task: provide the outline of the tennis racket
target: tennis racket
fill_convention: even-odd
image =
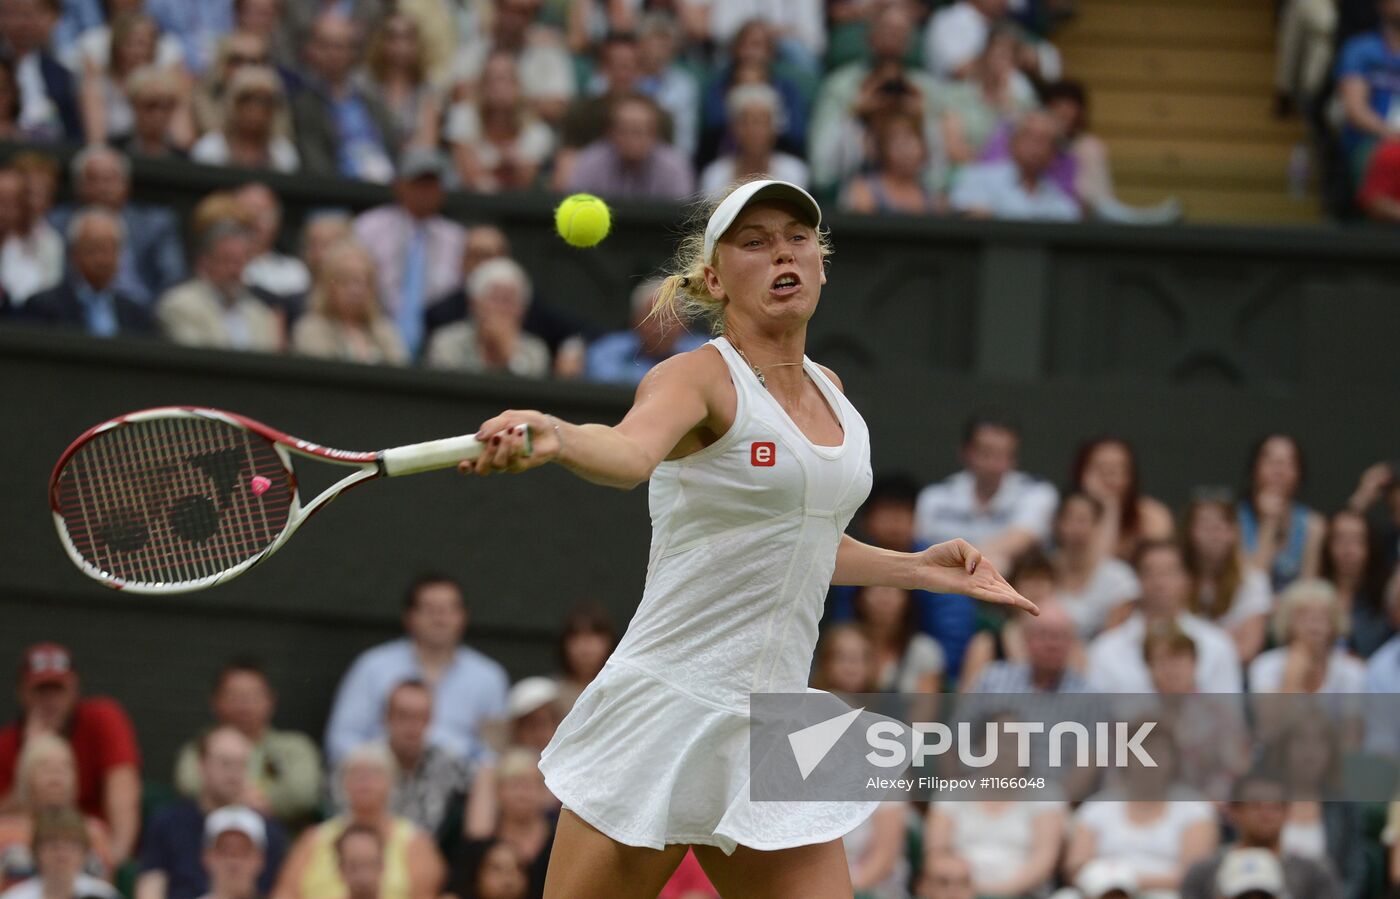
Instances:
[[[179,593],[209,588],[240,575],[275,553],[305,521],[349,488],[380,477],[394,477],[453,467],[480,454],[481,444],[470,434],[366,453],[332,449],[288,435],[244,416],[211,408],[178,406],[156,408],[127,414],[91,428],[75,440],[59,458],[50,481],[50,502],[59,537],[69,557],[84,574],[112,588],[147,594]],[[356,469],[304,505],[299,494],[293,454]],[[528,430],[524,452],[531,452]]]

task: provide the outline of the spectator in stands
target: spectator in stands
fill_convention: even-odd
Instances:
[[[538,115],[553,126],[563,121],[566,109],[577,93],[575,65],[559,30],[540,21],[544,0],[497,0],[490,27],[465,36],[452,65],[452,74],[458,101],[473,96],[487,60],[495,51],[506,51],[515,58],[524,97]]]
[[[319,268],[317,279],[309,297],[306,312],[297,321],[292,331],[292,350],[298,354],[358,363],[402,365],[411,361],[408,352],[393,322],[384,313],[378,300],[374,259],[369,250],[355,240],[348,240],[328,248]]]
[[[334,842],[337,869],[345,886],[345,899],[381,899],[385,865],[385,844],[379,830],[372,826],[357,823],[349,825]]]
[[[526,309],[531,300],[531,286],[528,277],[518,264],[506,257],[485,262],[473,272],[467,286],[471,317],[443,326],[434,332],[425,354],[425,363],[434,368],[463,370],[474,373],[499,372],[534,378],[546,377],[550,370],[550,355],[547,345],[539,338],[522,330]]]
[[[235,200],[252,234],[254,255],[244,271],[244,283],[278,307],[287,307],[306,294],[311,286],[311,276],[306,264],[301,259],[279,252],[277,245],[283,222],[282,205],[275,192],[261,182],[250,182],[236,191]]]
[[[301,163],[297,148],[288,138],[277,133],[275,125],[286,101],[281,80],[273,69],[259,66],[245,66],[239,68],[223,92],[225,106],[221,129],[207,132],[194,144],[190,154],[192,160],[208,165],[229,166],[254,169],[270,169],[285,173],[297,172]]]
[[[572,706],[577,697],[598,674],[616,646],[618,635],[612,618],[601,604],[593,602],[578,605],[565,617],[559,637],[559,673],[556,678],[559,690],[557,702],[560,713],[566,713]]]
[[[960,689],[966,693],[977,681],[981,672],[994,660],[1025,662],[1028,658],[1025,630],[1026,618],[1018,614],[977,616],[978,629],[967,645],[959,675]],[[1056,570],[1048,557],[1037,547],[1018,555],[1006,576],[1015,589],[1042,609],[1051,604],[1059,605],[1056,598]],[[1084,666],[1083,645],[1076,639],[1071,644],[1072,648],[1068,663],[1071,668],[1082,670]]]
[[[112,863],[119,866],[133,852],[140,823],[140,757],[135,732],[125,711],[115,700],[102,696],[80,697],[79,678],[67,648],[55,643],[39,643],[28,647],[21,660],[19,690],[20,717],[0,730],[0,796],[6,797],[0,805],[8,805],[15,795],[18,762],[28,740],[41,734],[62,734],[70,741],[77,764],[78,780],[77,805],[84,814],[102,819],[110,830]]]
[[[291,109],[302,168],[308,173],[341,176],[384,184],[393,180],[398,149],[396,125],[391,115],[374,96],[364,90],[353,76],[359,56],[360,27],[334,10],[318,15],[305,49],[305,84],[292,96]]]
[[[421,680],[406,680],[389,693],[384,714],[386,739],[385,743],[393,755],[397,768],[390,805],[394,814],[407,819],[431,835],[439,833],[451,807],[461,805],[465,800],[471,776],[465,763],[428,740],[427,735],[433,715],[433,694]],[[341,812],[346,808],[347,798],[341,788],[334,803]]]
[[[654,278],[643,282],[633,289],[631,296],[631,329],[603,335],[588,347],[585,377],[590,380],[635,386],[652,367],[676,354],[696,349],[706,341],[689,333],[679,324],[660,314],[652,315],[652,308],[662,279]]]
[[[930,185],[929,151],[919,118],[914,115],[897,111],[882,115],[872,126],[875,170],[858,176],[848,183],[841,198],[842,208],[864,214],[901,214],[924,215],[945,211],[946,202]]]
[[[1215,851],[1220,839],[1213,806],[1174,781],[1180,768],[1178,754],[1170,733],[1156,728],[1140,742],[1144,752],[1157,763],[1152,767],[1132,762],[1123,770],[1124,784],[1105,790],[1082,803],[1074,814],[1071,836],[1062,866],[1067,879],[1073,879],[1085,865],[1096,859],[1115,859],[1131,867],[1139,889],[1149,896],[1160,890],[1169,895],[1178,889],[1189,868]]]
[[[858,895],[872,899],[885,899],[889,897],[906,897],[910,873],[908,854],[908,817],[911,812],[908,803],[896,800],[882,801],[873,814],[842,838],[852,885]]]
[[[967,860],[951,851],[924,855],[923,866],[914,889],[916,899],[975,899],[972,869]]]
[[[1295,713],[1285,729],[1268,745],[1261,765],[1282,778],[1288,787],[1289,801],[1279,843],[1284,852],[1306,857],[1338,873],[1344,884],[1344,895],[1351,899],[1373,895],[1367,875],[1365,805],[1357,802],[1334,801],[1347,793],[1343,785],[1343,760],[1354,745],[1355,727],[1338,727],[1336,719],[1328,714],[1317,714],[1318,705],[1299,702],[1283,704],[1257,703],[1256,712],[1282,711]],[[1344,697],[1336,702],[1322,704],[1321,708],[1328,713],[1348,704]],[[1256,726],[1256,733],[1268,726],[1266,722]]]
[[[810,686],[830,692],[853,693],[874,692],[877,675],[873,646],[864,629],[855,623],[843,622],[830,625],[823,630],[816,649],[814,670]]]
[[[1367,692],[1374,694],[1400,693],[1400,634],[1396,634],[1372,654],[1367,661]],[[1388,614],[1393,626],[1400,617],[1400,574],[1393,574],[1385,585],[1381,604]],[[1390,728],[1391,733],[1383,734],[1386,739],[1372,741],[1372,727],[1367,728],[1368,745],[1373,742],[1378,746],[1386,748],[1376,750],[1395,754],[1400,753],[1400,721]],[[1389,741],[1392,736],[1398,741],[1394,747],[1389,746]]]
[[[921,491],[915,511],[916,539],[925,546],[962,536],[975,545],[1000,568],[1009,569],[1012,558],[1049,538],[1058,495],[1053,485],[1016,469],[1020,438],[1019,429],[1009,419],[995,412],[981,412],[970,419],[964,427],[960,456],[964,469]]]
[[[1175,532],[1172,514],[1164,503],[1141,492],[1138,466],[1133,449],[1126,440],[1116,437],[1100,437],[1081,444],[1071,468],[1071,482],[1074,489],[1086,493],[1102,504],[1104,514],[1100,522],[1102,549],[1120,559],[1131,560],[1141,541],[1171,539]]]
[[[219,43],[213,64],[197,82],[193,92],[192,105],[197,127],[201,134],[222,131],[224,124],[224,117],[228,106],[225,91],[239,70],[250,67],[266,68],[273,65],[266,38],[256,33],[239,30],[226,35]],[[280,112],[275,126],[277,135],[289,138],[292,134],[290,111],[284,107]],[[291,85],[286,74],[279,72],[284,81]]]
[[[443,216],[445,163],[439,153],[429,148],[412,148],[406,152],[394,186],[395,202],[370,209],[357,217],[353,229],[358,240],[374,254],[378,272],[380,300],[395,323],[411,357],[418,357],[424,344],[424,314],[431,300],[456,288],[466,235],[465,228]]]
[[[783,59],[795,68],[814,75],[820,72],[822,55],[827,43],[825,5],[817,0],[712,0],[709,6],[708,37],[717,44],[728,44],[743,25],[756,18],[762,19],[773,29],[777,39],[776,46]]]
[[[1200,497],[1189,505],[1183,521],[1183,555],[1193,583],[1186,607],[1192,613],[1212,622],[1230,634],[1242,664],[1249,664],[1264,647],[1268,616],[1273,610],[1273,596],[1266,574],[1246,562],[1243,556],[1239,529],[1233,504],[1221,498]]]
[[[485,193],[527,189],[534,186],[542,167],[547,163],[554,148],[553,130],[529,108],[525,100],[515,58],[507,51],[497,50],[486,59],[480,79],[479,95],[471,102],[463,101],[454,104],[449,113],[444,135],[451,146],[457,176],[464,188]]]
[[[1347,636],[1350,622],[1335,590],[1328,581],[1304,578],[1294,582],[1280,594],[1273,620],[1274,635],[1278,646],[1259,655],[1249,666],[1250,690],[1262,693],[1334,693],[1347,694],[1364,692],[1365,665],[1337,644]]]
[[[1150,677],[1144,661],[1143,646],[1148,628],[1160,622],[1173,622],[1195,642],[1197,650],[1197,681],[1200,692],[1237,693],[1243,690],[1239,659],[1229,635],[1215,625],[1186,611],[1191,584],[1181,549],[1171,541],[1145,542],[1139,549],[1135,566],[1142,593],[1137,610],[1123,623],[1101,634],[1088,647],[1088,677],[1098,688],[1107,692],[1150,692]]]
[[[60,735],[45,733],[27,739],[18,762],[12,806],[0,815],[0,889],[5,889],[37,873],[31,846],[35,814],[51,809],[77,809],[78,783],[77,762],[70,744]],[[83,864],[83,872],[102,880],[110,880],[113,871],[108,830],[99,818],[85,815],[88,849]]]
[[[975,59],[984,51],[992,32],[999,26],[1007,28],[1012,7],[1025,5],[1002,0],[958,0],[939,9],[930,19],[924,36],[924,56],[927,67],[940,77],[958,79],[967,77]],[[1024,34],[1017,34],[1016,63],[1030,74],[1044,80],[1053,80],[1059,76],[1060,62],[1058,51],[1046,41],[1037,41]]]
[[[611,33],[601,43],[597,52],[597,69],[592,81],[593,90],[589,96],[579,98],[570,105],[561,127],[561,150],[556,160],[556,186],[566,183],[571,172],[572,154],[579,149],[605,137],[609,129],[613,107],[618,100],[639,95],[642,75],[639,45],[635,35],[627,32]],[[659,130],[662,138],[669,143],[673,132],[673,125],[666,111],[657,106],[660,121]]]
[[[1337,592],[1345,616],[1349,621],[1348,646],[1360,657],[1367,658],[1393,635],[1395,631],[1382,601],[1386,571],[1366,517],[1347,508],[1333,514],[1329,520],[1320,569],[1321,577],[1331,583]]]
[[[279,66],[294,68],[302,63],[302,50],[312,38],[318,19],[328,11],[338,12],[352,22],[369,27],[378,22],[392,5],[381,0],[350,0],[344,3],[334,0],[284,0],[276,33],[269,44]]]
[[[126,233],[115,289],[136,301],[149,306],[158,295],[183,279],[186,273],[182,242],[174,214],[167,208],[130,202],[130,162],[124,155],[105,147],[93,146],[79,151],[71,160],[71,177],[78,204],[104,207],[122,218]],[[77,206],[55,209],[50,221],[56,229],[64,231]]]
[[[69,271],[64,281],[57,286],[34,295],[20,310],[20,317],[32,321],[81,329],[94,336],[113,336],[119,333],[147,334],[156,330],[150,309],[126,296],[115,285],[119,263],[126,234],[120,218],[103,208],[90,206],[69,221]]]
[[[23,151],[8,158],[7,165],[25,176],[27,190],[25,208],[31,224],[31,235],[36,241],[49,242],[61,247],[63,238],[48,220],[62,171],[61,166],[55,158],[45,153],[34,151]],[[41,231],[52,236],[42,238],[37,236]]]
[[[0,169],[0,285],[12,305],[21,306],[32,296],[57,284],[62,277],[63,243],[50,226],[35,228],[30,220],[29,186],[25,174],[14,168]]]
[[[299,294],[288,295],[284,305],[289,317],[294,318],[304,310],[310,289],[329,249],[339,243],[354,238],[353,221],[349,213],[335,209],[323,209],[314,212],[305,219],[299,236],[300,260],[307,271],[307,289]]]
[[[390,691],[404,680],[419,679],[434,692],[434,718],[428,739],[464,761],[479,761],[486,756],[478,734],[483,723],[503,716],[508,681],[503,668],[485,655],[460,644],[468,622],[468,609],[459,584],[442,574],[426,574],[415,579],[406,591],[403,606],[404,637],[372,648],[360,655],[340,683],[327,727],[326,752],[332,764],[356,746],[384,736],[382,711]]]
[[[971,64],[967,78],[947,86],[940,96],[939,125],[942,142],[950,163],[959,167],[984,160],[999,129],[1038,106],[1033,85],[1015,66],[1016,37],[1013,32],[1002,26],[992,31],[982,51]],[[1009,145],[1002,158],[1011,156]],[[1073,186],[1061,185],[1069,194]],[[1052,156],[1052,164],[1060,160]]]
[[[969,164],[959,171],[950,194],[950,204],[957,211],[972,217],[1071,222],[1079,220],[1082,214],[1076,202],[1048,177],[1049,166],[1053,162],[1058,132],[1054,120],[1041,111],[1022,114],[1013,131],[1010,161]]]
[[[284,0],[234,0],[234,24],[229,34],[241,31],[255,34],[262,38],[270,49],[280,39],[287,12]],[[297,64],[294,55],[289,54],[284,57],[279,56],[276,60],[277,68],[290,68]],[[296,2],[296,6],[305,5]]]
[[[248,230],[232,220],[214,224],[200,237],[195,277],[163,294],[155,307],[155,316],[165,336],[178,344],[226,349],[274,352],[283,349],[284,337],[281,320],[267,304],[252,294],[243,282],[243,272],[252,255],[252,240]]]
[[[822,82],[814,107],[808,142],[812,181],[821,190],[833,189],[867,164],[867,134],[870,124],[888,114],[898,112],[914,116],[924,124],[926,147],[942,148],[937,129],[939,101],[943,88],[927,72],[908,66],[904,59],[914,35],[914,19],[909,5],[899,0],[884,0],[871,15],[869,36],[870,60],[850,63],[828,74]]]
[[[1389,223],[1400,222],[1400,139],[1388,138],[1380,141],[1366,163],[1358,192],[1356,201],[1361,210],[1374,221]]]
[[[482,866],[488,863],[487,854],[498,841],[510,846],[527,873],[530,895],[541,895],[556,825],[555,803],[538,768],[538,751],[517,747],[503,753],[494,769],[495,800],[493,804],[496,814],[487,835],[477,836],[470,833],[451,858],[447,891],[459,896],[470,896]]]
[[[808,114],[808,99],[798,80],[788,76],[775,60],[776,50],[773,29],[762,19],[754,18],[745,23],[735,34],[728,48],[728,59],[706,86],[703,103],[703,123],[701,139],[701,158],[707,158],[732,150],[731,115],[728,99],[734,89],[744,85],[764,84],[776,91],[780,98],[778,147],[788,153],[801,157],[806,146]]]
[[[615,98],[611,106],[607,135],[578,151],[567,171],[565,189],[572,192],[583,191],[618,199],[683,200],[694,191],[694,174],[688,159],[673,146],[662,141],[660,112],[651,100],[639,95]]]
[[[183,159],[188,157],[187,151],[176,143],[174,138],[176,114],[184,103],[168,72],[155,65],[144,65],[132,71],[125,80],[124,89],[132,110],[132,125],[128,135],[113,142],[116,147],[129,155],[147,158]],[[184,113],[187,119],[189,114],[187,109]],[[192,127],[191,123],[186,124],[187,129]]]
[[[1028,802],[1000,798],[992,791],[991,798],[931,803],[924,833],[924,854],[954,853],[970,863],[974,890],[979,896],[1025,896],[1043,892],[1053,877],[1056,862],[1067,832],[1067,809],[1064,802],[1051,800]],[[1005,734],[997,758],[1015,760],[1014,738]],[[1008,768],[1007,762],[1003,761],[1000,768]]]
[[[920,630],[920,605],[912,591],[891,587],[872,586],[859,588],[854,600],[856,620],[864,629],[871,642],[877,674],[876,683],[877,690],[905,693],[940,693],[943,673],[946,667],[943,651],[935,640]]]
[[[218,809],[207,815],[204,827],[203,864],[208,876],[209,890],[201,899],[249,899],[260,895],[258,883],[266,865],[267,830],[262,817],[254,810],[245,806],[230,805]]]
[[[1239,504],[1238,513],[1244,547],[1251,564],[1268,573],[1274,590],[1279,591],[1296,578],[1315,578],[1319,573],[1326,523],[1321,515],[1298,501],[1297,494],[1304,478],[1305,466],[1301,448],[1293,437],[1282,434],[1270,434],[1257,443],[1251,456],[1249,493]]]
[[[1005,658],[992,660],[973,678],[968,670],[963,675],[971,681],[966,692],[984,694],[1033,693],[1087,693],[1093,690],[1084,676],[1072,667],[1076,655],[1082,655],[1083,649],[1077,638],[1073,618],[1064,604],[1052,601],[1042,604],[1040,616],[1030,618],[1023,623],[1024,659]]]
[[[202,853],[206,824],[217,811],[231,805],[264,805],[258,786],[248,778],[249,761],[254,747],[239,729],[221,724],[205,732],[198,742],[200,792],[195,798],[181,798],[166,805],[154,814],[143,833],[140,874],[135,885],[135,899],[195,899],[208,893],[211,884]],[[280,824],[259,812],[266,838],[266,864],[258,880],[259,894],[266,895],[287,852],[287,836]]]
[[[469,890],[466,894],[481,899],[521,899],[540,894],[540,887],[532,883],[530,871],[517,852],[506,840],[498,839],[485,844],[480,853],[480,861],[476,866],[474,879],[462,885]]]
[[[692,70],[676,62],[682,42],[681,24],[667,12],[644,13],[638,26],[641,76],[637,84],[638,91],[651,98],[669,115],[673,126],[672,143],[689,158],[694,158],[699,144],[699,86]]]
[[[1346,508],[1364,516],[1380,501],[1383,505],[1384,517],[1378,524],[1379,550],[1380,562],[1386,570],[1396,565],[1400,554],[1400,481],[1391,462],[1378,462],[1367,467],[1359,477],[1357,486],[1347,502]]]
[[[390,804],[396,765],[391,751],[383,744],[369,744],[349,751],[338,765],[337,776],[346,799],[345,812],[305,831],[296,842],[279,877],[272,899],[344,899],[347,891],[337,856],[338,838],[355,824],[375,830],[383,843],[383,874],[378,899],[434,899],[443,882],[443,862],[431,837],[412,822],[392,811]]]
[[[54,42],[60,49],[60,60],[76,73],[83,73],[90,63],[101,69],[107,68],[111,62],[112,26],[119,17],[129,13],[143,13],[146,6],[145,0],[101,0],[102,20],[84,29],[70,42]],[[183,69],[183,49],[179,40],[174,34],[160,33],[156,46],[155,65],[162,69]]]
[[[1289,895],[1296,897],[1316,897],[1320,899],[1343,899],[1342,882],[1326,863],[1289,852],[1281,842],[1288,806],[1286,784],[1274,776],[1261,772],[1253,772],[1237,780],[1224,813],[1235,835],[1235,842],[1223,846],[1212,856],[1196,863],[1188,871],[1181,884],[1181,899],[1217,899],[1216,884],[1223,861],[1228,854],[1239,849],[1252,849],[1266,852],[1278,859]],[[1364,874],[1364,863],[1359,866]]]
[[[726,99],[730,127],[733,137],[733,149],[710,163],[701,174],[699,188],[706,196],[721,197],[730,184],[758,176],[788,181],[806,187],[810,177],[806,163],[797,157],[777,149],[778,137],[783,128],[783,101],[777,91],[767,83],[741,84],[733,89]]]
[[[19,93],[19,126],[33,140],[64,140],[79,144],[85,137],[79,109],[78,86],[70,70],[59,61],[50,48],[51,37],[61,11],[61,0],[3,0],[0,4],[0,40],[5,56],[13,64]]]
[[[210,63],[217,41],[234,28],[233,11],[235,0],[202,0],[198,3],[189,3],[184,0],[146,0],[147,8],[164,30],[177,36],[185,50],[185,65],[193,73],[202,73]]]
[[[112,20],[110,57],[105,66],[91,60],[85,61],[80,88],[81,109],[88,142],[101,143],[126,140],[132,134],[135,116],[126,83],[128,78],[142,68],[157,65],[157,50],[161,31],[154,18],[140,11],[123,13]],[[177,92],[178,104],[171,123],[177,134],[177,142],[186,145],[193,139],[193,124],[190,111],[182,93]],[[177,64],[174,69],[160,69],[172,87],[182,90],[186,79],[183,68]]]
[[[560,706],[561,687],[554,679],[541,676],[525,677],[511,686],[507,696],[506,719],[488,724],[487,741],[499,751],[518,749],[530,750],[538,756],[551,741],[563,716]],[[470,839],[484,840],[496,833],[500,810],[499,803],[501,786],[495,764],[479,766],[474,773],[466,806],[465,834]]]
[[[1398,93],[1396,83],[1400,75],[1400,0],[1377,0],[1376,7],[1379,13],[1379,27],[1373,31],[1352,37],[1342,45],[1335,69],[1335,76],[1344,116],[1342,144],[1353,179],[1359,180],[1378,141],[1400,137],[1400,129],[1390,118],[1389,111]]]
[[[394,142],[399,146],[436,146],[438,142],[438,125],[442,110],[442,98],[439,88],[429,80],[429,62],[425,55],[425,44],[418,20],[406,12],[398,11],[387,14],[373,29],[366,52],[365,67],[361,75],[362,88],[388,111],[395,128]]]
[[[86,873],[82,869],[90,848],[86,824],[81,814],[73,808],[55,807],[39,810],[34,816],[32,846],[37,872],[36,876],[4,891],[3,899],[55,899],[59,897],[74,897],[78,899],[120,899],[116,889],[103,880]]]
[[[256,810],[289,824],[302,823],[315,815],[322,797],[322,782],[319,751],[308,736],[300,732],[273,728],[277,697],[261,664],[249,658],[237,658],[225,664],[217,674],[209,706],[217,723],[238,730],[251,744],[247,774],[249,786],[240,800],[251,804]],[[185,796],[196,797],[204,791],[198,741],[189,741],[180,749],[175,768],[175,785]]]
[[[1074,618],[1080,636],[1087,640],[1099,633],[1108,623],[1123,618],[1123,605],[1138,598],[1140,587],[1131,567],[1107,551],[1102,540],[1102,521],[1107,513],[1102,502],[1086,493],[1073,491],[1062,498],[1054,522],[1055,550],[1051,557],[1056,570],[1056,598],[1064,604]]]

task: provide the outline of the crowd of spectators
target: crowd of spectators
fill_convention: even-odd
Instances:
[[[56,642],[28,647],[20,664],[20,717],[0,731],[0,867],[6,899],[117,899],[116,882],[135,899],[436,899],[516,899],[540,895],[559,808],[540,775],[538,758],[576,697],[601,670],[618,638],[616,623],[599,604],[578,605],[560,625],[557,669],[510,680],[502,664],[467,643],[469,598],[453,578],[429,572],[414,579],[403,593],[401,637],[363,650],[341,677],[320,739],[275,725],[278,696],[265,668],[252,658],[228,659],[212,680],[208,727],[179,748],[172,772],[143,771],[137,733],[118,701],[82,690],[72,655]],[[984,412],[964,428],[961,469],[930,485],[898,473],[880,474],[853,528],[877,546],[906,552],[958,534],[973,539],[1042,610],[1037,618],[961,598],[885,587],[831,589],[812,671],[812,686],[841,693],[898,693],[969,700],[1016,694],[1104,699],[1105,694],[1312,694],[1344,698],[1400,691],[1400,474],[1387,462],[1365,470],[1344,507],[1327,516],[1305,504],[1303,449],[1287,434],[1267,435],[1250,454],[1243,490],[1197,489],[1183,506],[1149,494],[1127,441],[1109,436],[1084,442],[1059,487],[1018,467],[1021,435],[1010,419]],[[1250,756],[1228,716],[1199,727],[1187,716],[1148,737],[1158,768],[1131,768],[1123,781],[1062,800],[998,798],[886,802],[844,842],[858,898],[967,899],[972,896],[1074,899],[1364,899],[1400,882],[1400,803],[1327,802],[1300,791],[1300,780],[1321,788],[1336,752],[1395,737],[1400,730],[1316,716],[1286,720],[1286,755],[1274,767]],[[690,854],[661,896],[700,899],[716,895]],[[1168,780],[1176,758],[1220,773],[1210,795]],[[174,797],[143,807],[143,781],[171,785]],[[357,255],[344,268],[368,291],[369,271]],[[611,350],[589,364],[614,364]]]
[[[0,6],[0,139],[112,147],[135,158],[184,158],[206,165],[343,177],[386,184],[405,175],[411,151],[441,152],[445,187],[485,193],[526,190],[587,191],[612,199],[685,200],[758,172],[792,180],[853,211],[1127,221],[1171,219],[1177,208],[1137,211],[1115,201],[1104,147],[1084,132],[1088,100],[1081,85],[1067,79],[1049,35],[1070,9],[1067,0],[794,0],[668,0],[618,3],[589,0],[345,0],[203,0],[5,0]],[[1054,102],[1077,104],[1072,113],[1036,120],[1035,139],[1020,140],[1023,115]]]

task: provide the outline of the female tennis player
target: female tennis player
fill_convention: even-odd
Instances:
[[[804,357],[807,325],[818,305],[828,251],[819,205],[803,189],[783,181],[761,180],[739,185],[712,210],[702,231],[686,239],[658,298],[658,314],[705,314],[722,337],[659,364],[642,379],[631,409],[617,426],[567,423],[538,411],[508,410],[480,426],[487,452],[460,467],[466,473],[521,472],[553,461],[590,482],[627,489],[648,481],[653,533],[644,595],[626,633],[597,678],[584,690],[541,757],[546,783],[563,804],[544,889],[550,899],[655,897],[690,846],[722,896],[850,899],[852,889],[841,839],[874,810],[874,802],[750,802],[748,787],[748,693],[805,691],[828,585],[884,585],[962,594],[1037,611],[969,544],[959,539],[912,554],[877,549],[843,534],[872,484],[868,431],[834,374]],[[526,456],[523,424],[536,436]]]

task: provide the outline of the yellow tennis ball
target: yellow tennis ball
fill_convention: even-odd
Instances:
[[[566,197],[555,210],[555,222],[557,231],[566,242],[575,247],[593,247],[606,237],[610,229],[610,210],[604,201],[593,195],[580,193]]]

